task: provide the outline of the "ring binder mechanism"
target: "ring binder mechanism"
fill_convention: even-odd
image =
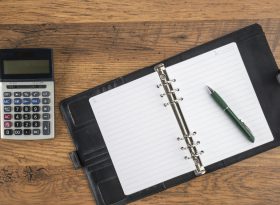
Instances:
[[[179,91],[179,89],[178,88],[174,89],[172,85],[173,82],[176,82],[176,79],[169,79],[167,72],[164,65],[162,63],[155,66],[154,69],[157,73],[159,76],[161,83],[162,84],[157,85],[158,88],[163,87],[165,93],[159,95],[162,97],[166,96],[168,100],[168,102],[164,103],[165,107],[169,105],[171,106],[176,118],[183,136],[184,137],[178,137],[177,139],[178,141],[183,140],[186,142],[186,147],[181,147],[181,150],[189,150],[191,157],[187,156],[183,157],[186,159],[192,159],[195,165],[196,169],[195,171],[194,171],[196,175],[201,175],[206,173],[206,171],[204,167],[200,158],[200,155],[204,153],[203,150],[199,152],[196,146],[201,143],[199,141],[195,142],[193,138],[196,134],[196,132],[190,133],[189,129],[185,120],[178,101],[182,101],[183,99],[182,97],[178,98],[175,93]]]

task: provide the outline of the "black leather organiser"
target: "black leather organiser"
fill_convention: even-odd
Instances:
[[[66,122],[74,143],[77,150],[69,154],[73,163],[76,168],[83,168],[88,179],[90,187],[98,205],[116,205],[125,204],[164,190],[173,186],[186,182],[191,179],[196,177],[194,172],[190,172],[128,196],[124,195],[122,188],[105,144],[89,102],[89,98],[144,76],[153,72],[155,64],[111,81],[66,99],[61,102],[61,112]],[[280,144],[280,86],[276,78],[278,70],[277,65],[274,59],[262,29],[260,25],[254,24],[212,41],[184,52],[165,60],[159,63],[164,63],[167,67],[229,43],[236,42],[249,75],[254,88],[271,130],[274,137],[274,141],[268,143],[237,155],[218,162],[206,167],[206,172],[209,173],[275,147]]]

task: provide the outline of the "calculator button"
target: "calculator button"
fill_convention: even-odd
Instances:
[[[32,114],[32,118],[33,120],[37,120],[40,119],[40,114]]]
[[[14,97],[21,97],[21,92],[14,92]]]
[[[42,108],[43,112],[49,112],[50,110],[50,106],[43,106]]]
[[[23,109],[24,112],[30,112],[31,108],[30,106],[24,106]]]
[[[40,92],[32,92],[32,96],[35,97],[39,97],[40,96]]]
[[[11,97],[12,93],[10,92],[4,92],[3,96],[6,97]]]
[[[48,98],[43,98],[42,100],[42,104],[50,104],[50,99]]]
[[[22,115],[20,114],[15,114],[14,117],[15,120],[21,120],[22,119]]]
[[[14,109],[15,112],[21,112],[22,111],[22,107],[20,106],[15,106]]]
[[[22,130],[20,129],[15,129],[14,132],[15,135],[22,135]]]
[[[50,114],[48,113],[43,113],[43,120],[49,120],[50,118]]]
[[[24,127],[31,127],[31,122],[29,121],[24,121],[23,126]]]
[[[43,91],[42,94],[43,97],[47,97],[50,96],[50,92],[48,91]]]
[[[4,132],[5,135],[12,135],[13,134],[13,130],[11,129],[5,129]]]
[[[22,122],[20,121],[15,121],[14,126],[17,127],[22,127]]]
[[[10,105],[12,102],[13,101],[9,98],[4,98],[3,101],[4,105]]]
[[[11,106],[4,106],[4,112],[11,112],[12,109]]]
[[[33,129],[33,135],[40,135],[40,129]]]
[[[29,98],[23,98],[23,104],[26,105],[30,104],[31,103],[31,99]]]
[[[49,135],[50,133],[50,121],[43,121],[43,135]]]
[[[11,120],[12,116],[11,114],[4,114],[4,120]]]
[[[38,98],[32,98],[31,102],[32,100],[32,104],[40,104],[40,99]]]
[[[23,97],[30,97],[31,93],[29,92],[23,92]]]
[[[31,130],[29,129],[24,129],[24,133],[23,131],[24,135],[30,135],[31,134]]]
[[[23,117],[24,120],[28,120],[31,119],[31,114],[24,114]]]
[[[33,106],[32,109],[33,112],[39,112],[40,111],[40,107],[38,106]]]
[[[6,128],[10,128],[12,126],[12,122],[8,121],[5,121],[4,124],[5,129]]]
[[[22,102],[23,101],[19,98],[15,98],[14,101],[15,106],[16,105],[20,105]]]
[[[38,121],[33,121],[32,124],[33,127],[40,127],[40,122]]]

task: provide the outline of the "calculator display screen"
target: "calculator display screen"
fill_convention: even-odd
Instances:
[[[3,62],[4,74],[10,75],[19,74],[50,74],[50,69],[49,60],[4,60]]]

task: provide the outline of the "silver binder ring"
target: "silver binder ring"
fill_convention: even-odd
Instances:
[[[166,106],[170,105],[170,103],[165,103],[163,104],[166,108]]]
[[[191,159],[191,157],[187,156],[185,156],[184,159],[187,160]]]
[[[157,88],[159,88],[163,85],[161,84],[156,85]]]
[[[166,80],[166,83],[170,84],[177,81],[175,80],[177,79],[172,79],[170,80]]]
[[[174,93],[179,91],[181,89],[178,88],[174,88],[176,89],[171,90],[166,93],[164,93],[160,94],[160,97],[163,97],[168,94],[169,95],[174,94]]]
[[[178,137],[177,139],[178,141],[183,140],[185,139],[183,138]]]
[[[173,104],[178,103],[178,102],[183,100],[183,98],[178,98],[180,99],[176,99],[172,101],[169,103],[170,102],[164,103],[164,105],[165,107],[171,104]]]
[[[179,88],[175,88],[177,89],[170,90],[169,92],[160,94],[160,97],[163,97],[167,95],[167,94],[170,95],[170,94],[174,94],[174,93],[179,91]]]
[[[197,133],[195,130],[194,132],[193,132],[187,136],[184,136],[185,139],[194,137]]]
[[[204,152],[203,150],[198,153],[196,154],[191,155],[195,158],[196,158],[205,153]]]
[[[180,101],[184,101],[183,100],[182,96],[181,98],[175,99],[172,101],[171,102],[172,104],[177,103]]]
[[[180,137],[177,138],[178,141],[187,139],[188,138],[192,137],[196,135],[196,132],[194,132],[188,136]],[[200,141],[198,141],[194,144],[199,145],[200,143]]]
[[[195,131],[191,133],[191,136],[194,136],[198,133]]]
[[[200,144],[200,141],[195,142],[194,144],[190,145],[188,145],[188,148],[192,148],[195,147]]]
[[[167,93],[167,94],[171,94],[179,91],[179,88],[178,88],[171,90],[168,92]]]

